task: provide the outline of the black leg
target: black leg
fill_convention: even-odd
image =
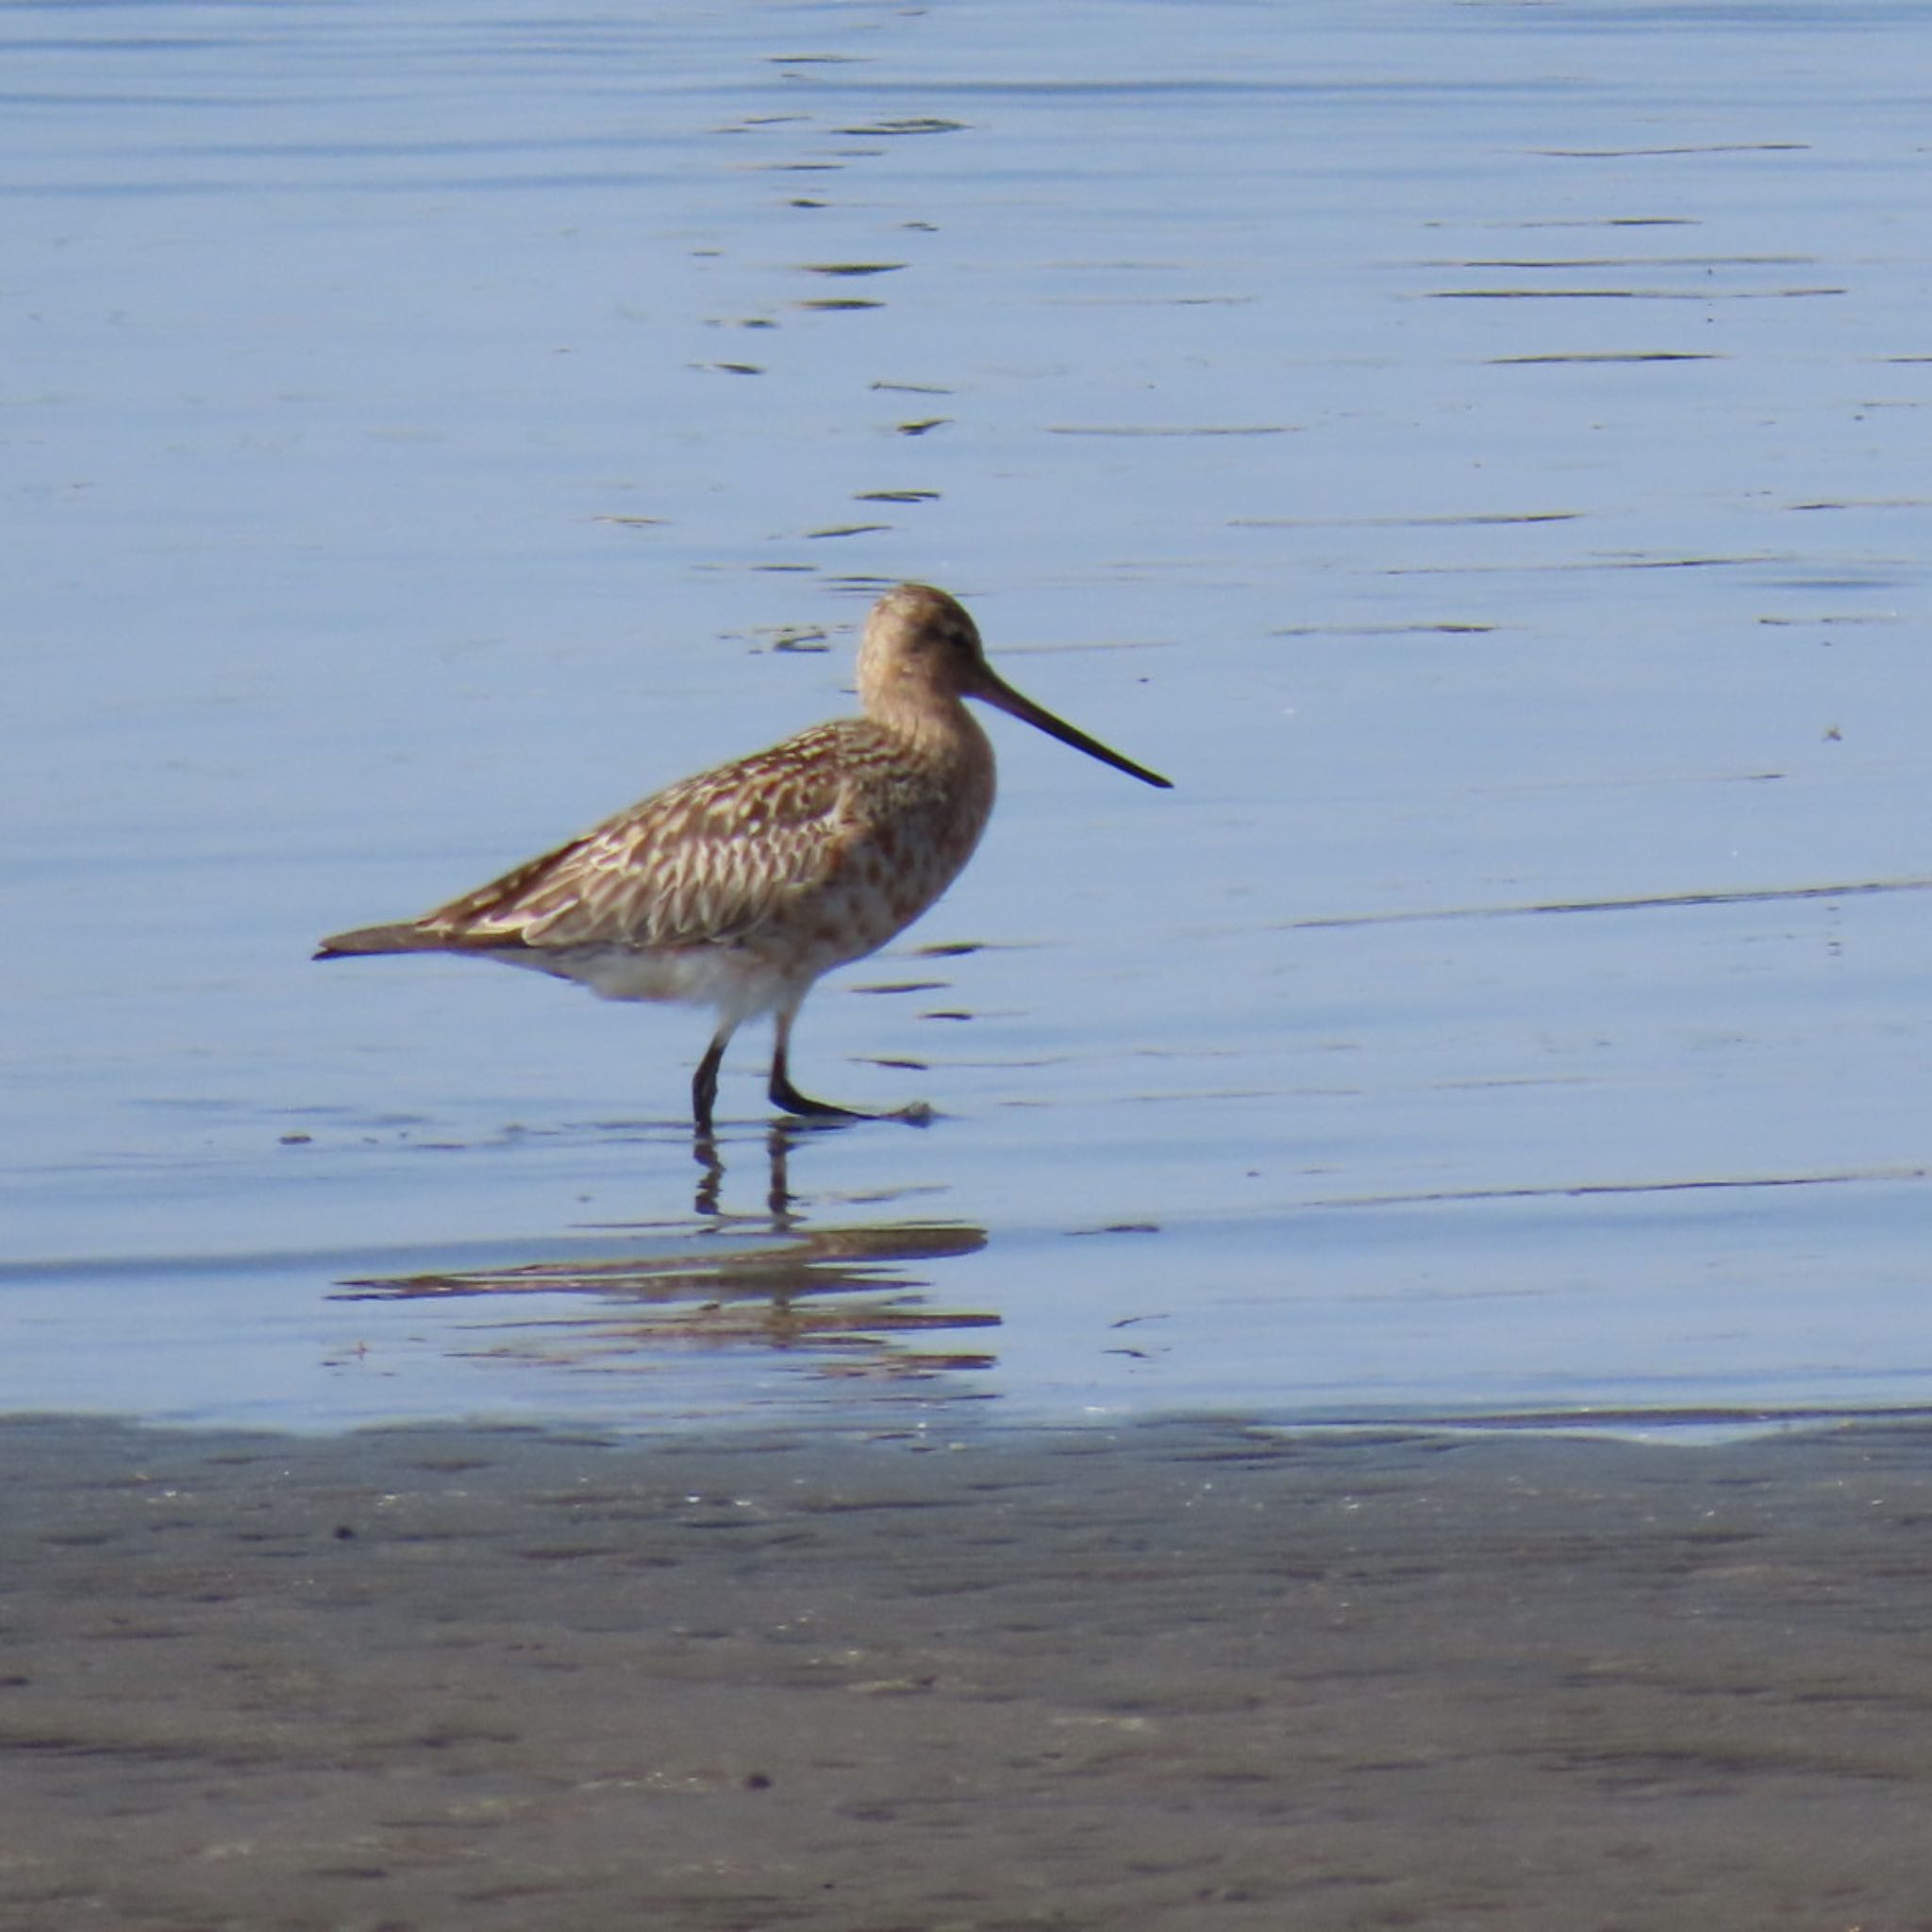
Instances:
[[[869,1117],[856,1110],[813,1099],[799,1092],[791,1082],[788,1064],[790,1033],[796,1009],[781,1012],[775,1020],[774,1045],[768,1093],[772,1103],[786,1112],[802,1117],[824,1119],[861,1119]]]
[[[720,1068],[730,1036],[730,1030],[722,1030],[711,1041],[693,1076],[692,1098],[694,1125],[700,1134],[708,1136],[710,1132]]]

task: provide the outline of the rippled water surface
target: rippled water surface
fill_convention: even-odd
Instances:
[[[1932,1406],[1928,1273],[1932,381],[1924,213],[1932,7],[1598,4],[716,6],[551,16],[436,0],[382,8],[153,3],[7,9],[0,332],[8,695],[0,711],[0,890],[13,913],[0,1064],[0,1405],[325,1427],[388,1416],[511,1415],[647,1425],[751,1414],[896,1426],[1216,1408],[1282,1423],[1393,1418],[1716,1425]],[[751,1034],[727,1066],[716,1158],[696,1158],[684,1112],[706,1021],[456,960],[308,961],[317,934],[424,909],[683,773],[848,708],[853,630],[882,583],[937,580],[968,600],[1002,669],[1034,696],[1177,781],[1155,794],[997,718],[1004,797],[974,868],[905,941],[821,988],[799,1032],[800,1084],[859,1105],[934,1104],[934,1124],[774,1132]]]

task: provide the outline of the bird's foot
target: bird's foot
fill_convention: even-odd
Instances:
[[[860,1120],[874,1117],[855,1109],[814,1099],[798,1091],[784,1074],[774,1072],[768,1091],[771,1103],[786,1112],[804,1119],[832,1122]]]
[[[936,1116],[930,1105],[922,1101],[886,1111],[866,1111],[823,1102],[800,1093],[787,1078],[774,1078],[768,1092],[771,1102],[784,1111],[808,1121],[832,1124],[863,1121],[891,1121],[924,1126]]]

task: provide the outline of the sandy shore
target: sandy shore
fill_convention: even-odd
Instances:
[[[1890,1428],[1698,1450],[1529,1441],[1274,1441],[1209,1424],[942,1446],[744,1439],[623,1444],[518,1432],[400,1430],[328,1440],[140,1432],[96,1422],[0,1424],[6,1547],[0,1572],[0,1924],[26,1928],[766,1928],[1476,1927],[1894,1928],[1932,1926],[1932,1433]]]

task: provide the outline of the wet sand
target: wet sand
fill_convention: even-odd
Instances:
[[[10,1928],[629,1928],[1606,1927],[1931,1927],[1932,1431],[1882,1428],[1698,1449],[1529,1440],[1274,1440],[1211,1424],[955,1442],[741,1439],[624,1443],[511,1431],[423,1429],[320,1440],[148,1432],[64,1418],[2,1424],[0,1923]]]

